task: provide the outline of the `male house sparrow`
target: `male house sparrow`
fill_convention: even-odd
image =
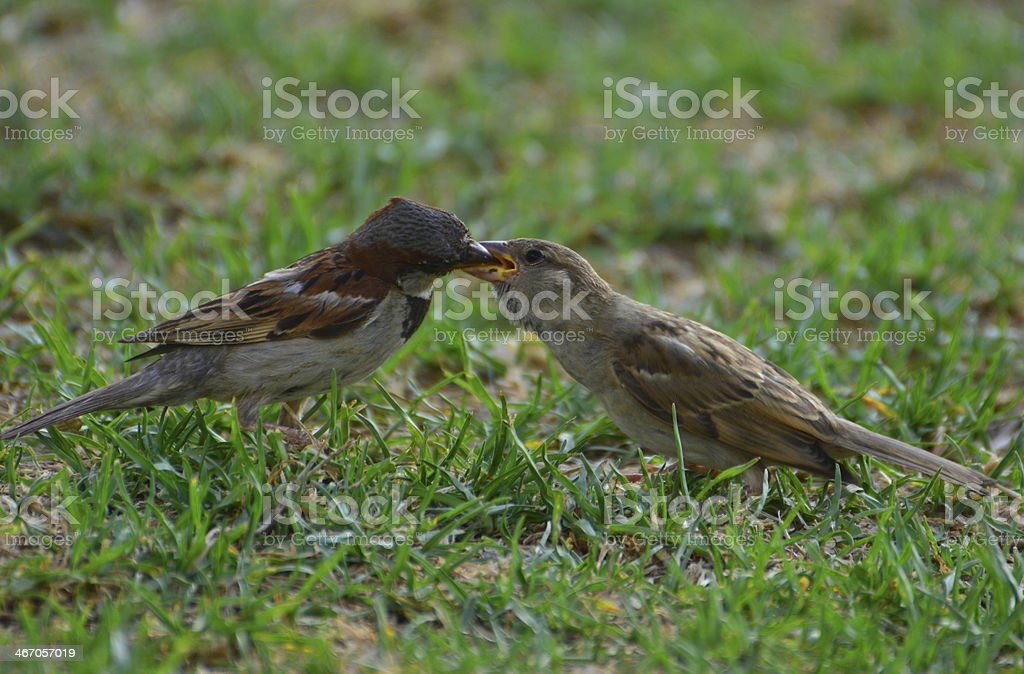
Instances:
[[[700,323],[664,312],[615,292],[582,256],[563,246],[542,240],[518,239],[505,242],[481,242],[502,264],[480,266],[466,271],[492,283],[511,315],[542,338],[568,373],[597,396],[611,418],[625,434],[649,449],[671,457],[677,456],[673,407],[685,458],[706,467],[721,470],[759,458],[766,463],[789,465],[830,479],[838,467],[844,482],[858,481],[838,460],[864,454],[929,474],[939,473],[945,480],[977,490],[999,486],[994,480],[966,467],[907,444],[873,432],[835,415],[788,373],[727,336]],[[763,491],[764,467],[757,464],[743,472],[744,482],[754,494]]]
[[[93,411],[143,406],[183,404],[201,398],[236,402],[242,427],[255,428],[261,404],[296,401],[331,390],[333,371],[340,387],[366,378],[399,349],[421,324],[428,310],[435,279],[465,265],[494,262],[494,258],[470,237],[465,225],[451,213],[396,196],[387,205],[370,215],[362,226],[339,243],[309,255],[250,284],[208,302],[182,316],[126,337],[123,342],[158,344],[138,357],[161,356],[158,360],[128,378],[86,394],[2,432],[0,439],[11,439]]]

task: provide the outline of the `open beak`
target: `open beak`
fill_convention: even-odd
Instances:
[[[478,244],[487,251],[489,261],[478,264],[461,265],[463,270],[480,279],[492,282],[502,282],[509,275],[518,271],[518,267],[505,241],[485,241]]]

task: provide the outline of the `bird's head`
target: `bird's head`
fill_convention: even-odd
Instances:
[[[481,242],[482,246],[495,258],[496,262],[467,266],[464,270],[477,277],[492,282],[510,317],[534,329],[563,329],[569,324],[589,320],[591,311],[596,303],[605,301],[612,293],[610,286],[601,278],[585,258],[565,246],[544,240],[523,238],[504,241]]]
[[[435,279],[455,269],[471,265],[496,264],[497,260],[485,249],[470,237],[468,230],[461,220],[450,212],[400,197],[392,197],[387,205],[371,214],[363,225],[351,235],[349,249],[353,260],[364,268],[380,270],[382,276],[393,277],[406,294],[421,295],[428,293]]]

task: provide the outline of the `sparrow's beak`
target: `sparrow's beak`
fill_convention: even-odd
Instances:
[[[500,282],[505,281],[507,276],[518,271],[518,267],[506,242],[502,241],[486,241],[479,244],[487,251],[490,262],[473,265],[467,265],[463,267],[465,271],[480,279],[492,282]]]
[[[500,263],[480,242],[472,241],[455,267],[457,269],[480,266],[493,266]]]

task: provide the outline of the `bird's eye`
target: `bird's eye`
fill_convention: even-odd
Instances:
[[[544,260],[544,254],[540,250],[536,249],[530,249],[525,253],[524,257],[524,261],[529,264],[537,264],[543,260]]]

